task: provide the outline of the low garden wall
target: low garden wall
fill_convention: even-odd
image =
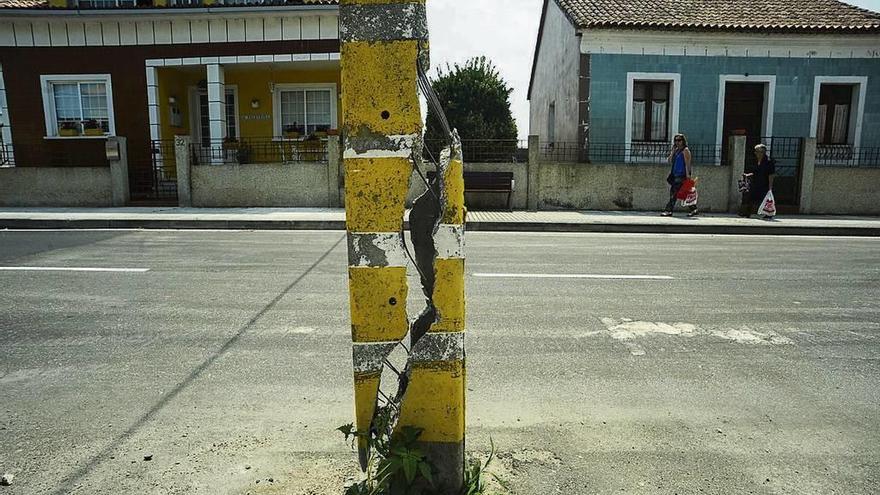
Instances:
[[[324,207],[331,205],[328,186],[329,180],[328,165],[324,163],[297,162],[292,164],[251,164],[197,165],[191,167],[191,183],[192,205],[198,207]]]
[[[7,206],[78,207],[108,207],[112,205],[111,169],[107,167],[10,167],[0,169],[0,205]]]
[[[538,172],[538,201],[540,210],[631,210],[660,211],[669,199],[669,187],[665,181],[670,169],[667,165],[641,165],[562,163],[541,163]],[[698,189],[700,195],[699,206],[702,211],[727,211],[730,182],[730,167],[706,165],[695,167],[695,175],[699,178]]]
[[[816,167],[814,171],[812,196],[810,213],[823,214],[880,215],[880,168]]]

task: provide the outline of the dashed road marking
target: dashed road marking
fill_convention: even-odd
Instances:
[[[543,278],[550,279],[554,278],[563,279],[595,279],[618,280],[674,280],[674,277],[665,275],[624,275],[602,274],[560,274],[538,273],[474,273],[473,276],[483,278]]]

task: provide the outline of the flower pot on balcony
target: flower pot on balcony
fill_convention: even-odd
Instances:
[[[105,134],[104,133],[103,129],[99,128],[87,128],[85,129],[84,130],[84,135],[87,136],[102,136]]]
[[[79,129],[77,128],[62,128],[58,130],[58,135],[62,137],[72,137],[79,136],[80,134]]]

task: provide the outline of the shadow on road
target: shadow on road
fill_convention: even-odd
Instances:
[[[69,493],[76,484],[103,462],[109,454],[127,440],[145,424],[149,421],[182,391],[194,381],[220,357],[239,341],[243,334],[249,330],[258,320],[268,312],[286,295],[329,256],[346,237],[342,236],[324,254],[249,320],[211,356],[191,371],[189,375],[164,396],[133,424],[80,467],[60,481],[58,486],[51,495],[63,495]]]

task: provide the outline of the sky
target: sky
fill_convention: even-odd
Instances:
[[[427,0],[430,35],[431,62],[434,68],[458,62],[464,62],[471,57],[485,55],[497,66],[502,76],[514,90],[511,99],[513,116],[516,120],[520,139],[527,139],[529,111],[527,96],[532,61],[543,0]],[[880,12],[880,0],[846,0],[851,4]]]

